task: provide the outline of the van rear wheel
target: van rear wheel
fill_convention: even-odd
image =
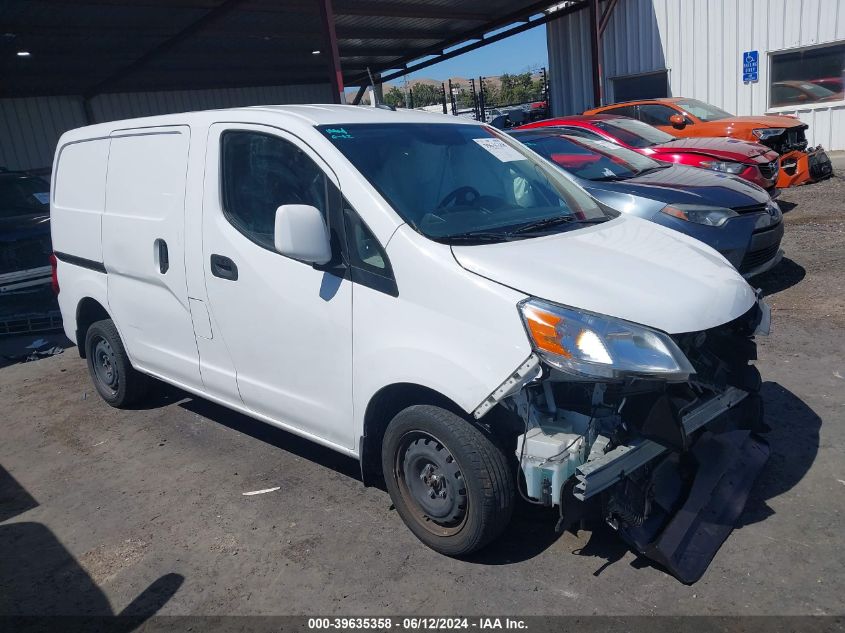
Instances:
[[[137,402],[147,391],[149,384],[149,378],[137,371],[132,367],[114,323],[110,319],[94,322],[88,329],[85,339],[85,350],[89,372],[97,392],[110,405],[117,408],[127,407]]]
[[[504,530],[512,515],[515,490],[513,476],[505,455],[482,431],[457,415],[436,406],[416,405],[403,410],[390,423],[385,433],[382,449],[382,464],[387,487],[397,511],[405,523],[421,541],[436,551],[449,556],[465,555],[484,547]]]

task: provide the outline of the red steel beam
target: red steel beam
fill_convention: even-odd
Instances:
[[[329,68],[330,82],[332,89],[334,102],[340,104],[345,102],[343,79],[335,27],[335,18],[331,0],[318,0],[326,50],[322,52],[327,57]]]

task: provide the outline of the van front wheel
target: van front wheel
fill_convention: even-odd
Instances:
[[[89,372],[97,392],[110,405],[117,408],[127,407],[135,403],[146,393],[150,379],[137,371],[132,367],[114,323],[110,319],[94,322],[88,329],[85,339],[85,350]]]
[[[382,449],[382,464],[387,487],[397,511],[412,532],[424,543],[440,553],[451,556],[466,555],[483,547],[499,535],[507,525],[512,515],[514,500],[514,480],[505,455],[481,430],[457,415],[436,406],[416,405],[401,411],[390,423],[385,433]]]

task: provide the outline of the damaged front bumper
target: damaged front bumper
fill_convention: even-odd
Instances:
[[[819,146],[805,150],[793,150],[783,154],[780,158],[780,168],[776,185],[780,189],[819,181],[830,177],[833,173],[832,162],[820,144]]]
[[[523,424],[514,448],[521,470],[520,493],[532,502],[561,508],[560,529],[579,527],[587,518],[603,519],[637,551],[659,563],[680,580],[689,584],[699,579],[740,516],[752,486],[768,458],[769,448],[760,435],[765,429],[758,371],[748,362],[757,358],[753,335],[768,333],[770,318],[769,308],[761,300],[744,316],[719,328],[673,337],[695,367],[696,373],[685,384],[645,379],[603,382],[571,376],[547,366],[533,355],[474,412],[478,419],[499,403],[514,415],[514,424]]]

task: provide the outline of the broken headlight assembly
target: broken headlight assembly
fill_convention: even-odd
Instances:
[[[776,137],[782,134],[785,130],[785,128],[758,128],[752,130],[753,134],[759,139],[763,141]]]
[[[687,380],[694,370],[688,359],[669,336],[657,330],[611,317],[586,312],[536,299],[529,299],[519,303],[519,309],[535,350],[548,364],[564,372],[588,379],[620,379],[632,376],[682,382]]]
[[[721,226],[729,219],[738,215],[736,212],[731,209],[713,206],[676,204],[671,204],[665,206],[660,212],[677,218],[682,220],[710,226]]]

